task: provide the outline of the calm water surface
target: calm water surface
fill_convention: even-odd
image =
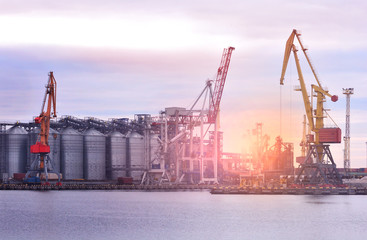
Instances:
[[[367,239],[367,196],[308,196],[278,195],[212,195],[208,192],[134,192],[112,191],[50,191],[46,192],[26,191],[0,191],[0,239],[89,239],[129,239],[133,240],[144,239],[227,239],[231,240],[244,239]]]

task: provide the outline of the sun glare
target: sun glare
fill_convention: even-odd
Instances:
[[[67,17],[20,16],[0,16],[0,26],[3,36],[0,40],[0,45],[47,45],[70,46],[97,47],[120,48],[162,50],[179,49],[183,49],[196,46],[205,46],[221,41],[220,37],[216,39],[202,33],[187,19],[168,19],[157,17],[145,17],[134,18],[130,17],[122,18],[108,18],[98,19]]]

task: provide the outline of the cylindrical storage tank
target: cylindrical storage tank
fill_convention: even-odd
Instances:
[[[28,135],[27,131],[20,127],[15,126],[7,130],[5,140],[6,144],[5,149],[5,154],[6,158],[5,163],[6,170],[9,176],[9,177],[13,177],[13,173],[25,173],[26,169],[28,139]]]
[[[60,152],[61,138],[59,132],[55,130],[50,128],[48,142],[50,147],[50,151],[49,156],[52,162],[55,169],[54,170],[58,172],[60,172]],[[30,166],[37,157],[37,154],[34,154],[30,153],[30,146],[35,144],[39,138],[40,128],[34,128],[28,135],[29,138],[27,151],[28,155],[27,162],[27,168],[28,170]]]
[[[128,134],[129,147],[128,152],[129,159],[127,161],[128,165],[130,168],[130,176],[134,179],[132,180],[140,181],[145,170],[146,170],[145,157],[144,137],[139,134],[135,132],[133,132]]]
[[[119,132],[115,131],[115,132],[110,133],[107,138],[106,147],[106,171],[107,177],[108,179],[117,180],[118,177],[126,177],[126,137],[122,134]]]
[[[89,180],[106,180],[106,137],[101,133],[94,129],[89,129],[83,133],[84,141],[84,179]]]
[[[5,151],[6,143],[5,138],[6,136],[4,132],[2,131],[1,130],[0,135],[0,178],[2,178],[1,176],[3,173],[7,173],[6,166]]]
[[[60,132],[61,136],[60,160],[60,166],[62,175],[64,180],[79,179],[83,179],[83,136],[77,131],[71,128],[67,128]]]

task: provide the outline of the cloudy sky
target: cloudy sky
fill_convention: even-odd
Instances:
[[[149,1],[100,1],[94,0],[70,1],[0,0],[0,121],[28,121],[39,114],[48,72],[52,70],[58,83],[57,102],[58,115],[89,116],[105,119],[113,117],[132,117],[137,113],[147,113],[155,116],[166,107],[176,106],[189,108],[204,86],[206,80],[214,78],[218,67],[223,49],[230,46],[235,47],[223,95],[221,107],[221,129],[224,133],[224,150],[228,152],[242,152],[246,145],[246,135],[259,122],[263,123],[263,133],[270,135],[270,145],[274,144],[274,138],[280,134],[284,141],[295,143],[297,157],[300,153],[298,145],[302,136],[302,125],[304,110],[300,92],[293,92],[294,86],[299,85],[293,57],[289,64],[284,87],[279,85],[285,43],[293,28],[301,30],[303,39],[323,85],[333,94],[339,95],[339,102],[333,103],[328,99],[326,105],[338,126],[345,132],[345,97],[342,93],[342,88],[354,88],[355,93],[351,98],[351,151],[352,167],[366,167],[367,115],[367,27],[367,1],[320,0],[306,1],[282,0],[278,1],[268,0],[249,1],[245,0],[165,1],[161,0]],[[333,155],[339,167],[343,165],[343,144],[332,145]],[[315,83],[304,57],[300,56],[305,78],[308,85]],[[332,122],[326,119],[326,126],[332,126]]]

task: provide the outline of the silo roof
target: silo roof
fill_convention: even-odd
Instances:
[[[27,131],[22,128],[18,126],[13,126],[13,127],[7,130],[7,134],[28,134]]]

